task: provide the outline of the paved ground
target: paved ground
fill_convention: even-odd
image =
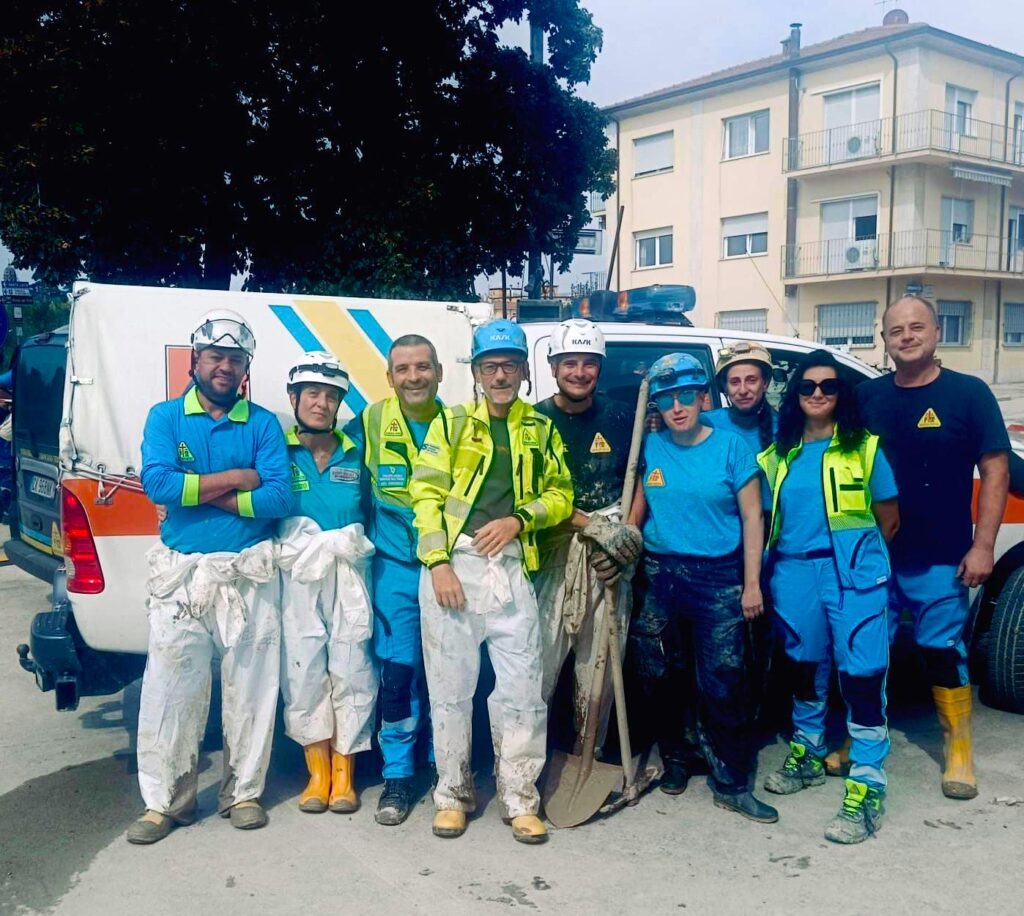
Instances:
[[[739,913],[753,910],[818,913],[835,902],[846,913],[877,913],[879,905],[896,912],[1020,912],[1020,852],[1024,845],[1024,718],[979,708],[976,731],[982,794],[973,802],[946,801],[938,791],[940,743],[930,710],[922,702],[893,702],[890,813],[881,835],[857,848],[840,848],[824,842],[820,832],[842,797],[840,781],[778,801],[783,817],[776,826],[757,826],[714,808],[702,780],[677,799],[653,792],[633,808],[575,830],[555,831],[546,847],[516,845],[489,803],[461,840],[443,842],[430,836],[431,807],[423,801],[404,826],[386,830],[371,821],[380,785],[370,772],[360,773],[366,807],[354,816],[302,815],[293,803],[303,784],[301,754],[279,731],[267,797],[272,822],[266,830],[243,834],[215,816],[215,783],[222,759],[216,721],[211,721],[202,766],[202,820],[152,848],[127,845],[123,832],[141,809],[135,781],[133,737],[138,704],[137,683],[115,697],[87,699],[76,713],[59,713],[18,667],[14,646],[25,638],[32,613],[44,607],[47,589],[10,566],[0,570],[0,869],[0,913],[169,913],[425,913],[552,912]],[[761,751],[761,774],[781,760],[781,745]]]

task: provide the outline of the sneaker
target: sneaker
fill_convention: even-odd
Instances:
[[[413,793],[413,778],[406,778],[385,779],[384,788],[380,797],[375,815],[375,820],[379,825],[394,826],[401,824],[408,816],[412,805]]]
[[[822,785],[827,780],[822,759],[810,753],[804,744],[790,741],[790,751],[781,768],[768,776],[763,784],[767,791],[781,795],[793,794],[808,787]]]
[[[664,794],[677,795],[684,793],[687,788],[690,775],[688,771],[681,763],[674,761],[666,761],[659,787]]]
[[[861,782],[847,778],[845,782],[846,792],[840,811],[825,829],[824,836],[830,841],[842,844],[854,844],[862,842],[877,832],[884,816],[884,796],[880,791]]]

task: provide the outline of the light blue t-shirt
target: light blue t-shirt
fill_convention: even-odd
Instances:
[[[820,550],[830,550],[832,546],[828,527],[823,488],[823,458],[831,440],[826,438],[804,444],[790,466],[779,495],[779,507],[781,522],[778,550],[783,554],[797,555]],[[869,485],[872,501],[890,500],[898,496],[893,471],[880,448],[875,456]]]
[[[649,551],[660,554],[717,557],[728,555],[737,550],[742,542],[742,525],[737,499],[739,490],[760,472],[751,451],[739,436],[727,430],[712,428],[709,437],[695,446],[682,446],[673,442],[670,431],[665,430],[649,435],[645,441],[643,483],[648,509],[643,531],[645,546]]]
[[[714,428],[725,429],[735,433],[741,437],[751,450],[755,457],[768,446],[761,445],[760,432],[760,423],[755,421],[752,425],[739,425],[736,421],[733,410],[727,408],[718,408],[701,414],[701,423]],[[772,502],[772,494],[766,478],[762,475],[761,481],[762,497],[762,505],[766,513],[770,511]],[[771,410],[773,439],[778,427],[778,414]]]

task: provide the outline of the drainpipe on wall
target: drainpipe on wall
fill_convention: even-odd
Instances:
[[[993,382],[999,382],[999,369],[1002,339],[1002,280],[997,280],[997,287],[995,339],[994,343]],[[1005,82],[1004,118],[1003,162],[1006,163],[1009,150],[1010,116],[1010,91],[1012,82],[1022,74],[1017,73],[1010,76]],[[999,266],[1003,265],[1003,250],[1006,221],[1006,189],[1004,185],[1001,189],[999,225]]]
[[[789,160],[786,164],[788,172],[798,166],[799,131],[800,70],[794,67],[789,70],[788,79],[788,140]],[[787,197],[785,250],[787,254],[783,265],[785,277],[791,273],[790,253],[795,250],[797,229],[798,197],[798,182],[796,178],[787,177],[786,197]],[[789,38],[783,41],[783,53],[786,58],[798,58],[800,54],[801,36],[801,23],[792,23]],[[797,294],[796,285],[786,284],[784,288],[784,297],[789,298]],[[799,314],[797,314],[797,326],[799,323]]]
[[[893,265],[894,231],[894,208],[897,165],[894,159],[890,169],[890,184],[888,230],[888,244],[887,267],[892,270]],[[897,148],[897,131],[898,121],[897,110],[898,60],[890,48],[886,45],[886,51],[893,62],[893,78],[891,120],[892,125],[891,152],[894,156]]]
[[[1002,333],[1001,329],[1002,319],[1003,291],[1002,290],[1003,284],[1001,278],[997,283],[996,291],[995,338],[993,369],[993,383],[999,382],[999,371]]]

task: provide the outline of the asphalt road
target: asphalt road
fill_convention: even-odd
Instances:
[[[484,805],[463,839],[444,841],[430,835],[431,807],[424,799],[401,828],[379,828],[371,818],[381,786],[370,765],[360,769],[364,808],[353,816],[303,815],[294,805],[305,779],[300,752],[279,729],[267,795],[271,824],[264,830],[244,834],[215,816],[216,782],[222,759],[216,717],[212,717],[202,758],[201,820],[153,847],[130,847],[123,833],[142,808],[135,780],[134,731],[139,699],[138,683],[113,697],[86,699],[75,713],[58,713],[18,665],[14,646],[26,638],[31,615],[45,605],[48,589],[10,566],[0,572],[0,913],[165,914],[465,913],[540,912],[579,913],[714,913],[779,912],[906,913],[1021,912],[1024,895],[1020,881],[1024,823],[1024,718],[977,708],[975,749],[982,794],[970,803],[945,800],[939,790],[941,742],[930,707],[919,700],[895,699],[890,705],[893,746],[887,821],[878,836],[857,847],[837,847],[822,839],[822,828],[840,804],[841,781],[776,801],[782,816],[778,825],[760,826],[713,807],[704,780],[695,780],[683,797],[647,794],[636,807],[573,830],[553,831],[549,844],[531,848],[514,843],[490,800],[494,785],[481,777]],[[760,752],[761,775],[782,762],[782,743]]]

